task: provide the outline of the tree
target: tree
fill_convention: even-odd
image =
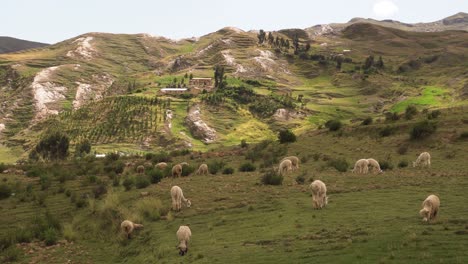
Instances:
[[[342,59],[338,58],[336,62],[336,68],[337,70],[341,70],[342,64]]]
[[[65,159],[68,155],[69,143],[69,139],[67,135],[59,131],[55,131],[53,132],[48,132],[39,142],[34,149],[33,152],[35,152],[39,155],[45,160],[61,160]]]
[[[310,43],[307,43],[305,47],[305,51],[308,52],[309,51],[311,47]]]
[[[379,58],[377,62],[375,63],[375,67],[380,69],[384,68],[384,64],[383,60],[381,56],[379,56]]]
[[[374,57],[375,56],[371,55],[367,57],[364,64],[363,69],[366,70],[370,69],[374,64]]]
[[[214,69],[214,73],[215,85],[216,88],[224,88],[226,84],[225,80],[224,71],[224,67],[217,65],[216,65]]]
[[[77,157],[81,157],[85,155],[83,154],[89,154],[91,150],[91,144],[89,140],[87,139],[86,139],[76,144],[75,149],[75,156]]]
[[[189,78],[190,80],[193,79],[193,75],[194,74],[190,73]]]
[[[268,42],[270,46],[272,46],[274,42],[274,37],[272,33],[270,32],[269,31],[268,38]]]
[[[294,54],[297,55],[299,51],[299,39],[297,34],[296,33],[293,39],[293,42]]]
[[[281,130],[278,135],[278,138],[281,144],[286,143],[295,142],[296,140],[296,135],[291,131],[287,129],[283,129],[285,130]]]
[[[264,30],[262,29],[260,29],[259,33],[257,35],[258,39],[258,43],[260,44],[264,44],[263,43],[265,40],[266,34]]]

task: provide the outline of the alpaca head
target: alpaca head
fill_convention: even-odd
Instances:
[[[425,208],[424,207],[421,211],[420,209],[419,215],[423,217],[423,221],[426,222],[428,221],[428,218],[429,210]]]
[[[416,167],[416,162],[412,162],[413,167]]]
[[[330,197],[326,196],[325,199],[325,205],[329,204],[328,203],[328,198]]]
[[[188,252],[188,248],[185,243],[181,242],[178,247],[179,251],[179,255],[182,256],[183,256]]]
[[[188,198],[186,204],[188,208],[191,207],[191,202]]]

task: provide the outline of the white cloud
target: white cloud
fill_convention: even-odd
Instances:
[[[398,6],[392,1],[390,0],[381,0],[377,2],[376,2],[373,7],[373,11],[376,16],[380,18],[386,18],[394,16],[399,10]]]

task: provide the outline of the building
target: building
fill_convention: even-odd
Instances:
[[[164,93],[183,93],[187,91],[189,89],[185,88],[162,88],[160,91]]]
[[[189,86],[192,87],[200,89],[212,89],[213,87],[213,83],[212,78],[192,78],[189,82]]]

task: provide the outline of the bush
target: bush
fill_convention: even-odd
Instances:
[[[2,163],[0,163],[0,173],[1,173],[9,168],[8,167],[6,164]]]
[[[410,138],[414,140],[417,140],[426,138],[433,134],[436,130],[437,126],[436,124],[426,120],[417,124],[411,129],[410,134]]]
[[[381,169],[384,170],[391,170],[393,169],[393,165],[389,162],[391,161],[381,161],[380,164]]]
[[[266,185],[281,185],[283,181],[283,176],[279,174],[276,170],[270,169],[272,170],[267,171],[261,178],[261,182]]]
[[[150,178],[150,182],[153,184],[156,184],[160,182],[164,176],[162,171],[158,169],[152,169],[147,172],[148,177]]]
[[[16,239],[15,237],[16,242],[21,243],[30,243],[33,239],[33,233],[27,228],[19,228],[17,229],[16,229],[15,233]]]
[[[113,163],[115,161],[119,160],[120,156],[118,153],[107,153],[105,159],[105,163],[108,164]]]
[[[167,216],[170,210],[168,206],[163,204],[161,200],[152,197],[148,197],[141,200],[136,206],[136,208],[139,213],[142,217],[151,221],[155,221],[159,220],[162,216]]]
[[[63,237],[69,242],[75,241],[77,237],[77,236],[74,230],[72,225],[70,224],[65,224],[63,228]]]
[[[332,159],[327,162],[328,166],[331,167],[335,168],[337,171],[341,172],[345,172],[348,170],[349,164],[345,159],[341,158],[337,159]]]
[[[1,184],[0,185],[0,200],[3,199],[9,198],[11,196],[11,192],[12,192],[10,187],[7,184],[3,183]]]
[[[27,170],[26,175],[28,177],[39,177],[44,174],[46,174],[46,170],[45,172],[44,168],[38,166],[34,166],[34,167],[29,168],[29,170]]]
[[[288,143],[295,142],[296,140],[296,136],[292,131],[285,129],[286,130],[281,130],[278,135],[279,142],[282,144],[284,143]]]
[[[44,233],[44,241],[47,247],[48,246],[55,245],[58,239],[56,230],[53,228],[48,228]]]
[[[106,185],[102,184],[100,184],[93,189],[94,198],[97,199],[98,199],[103,195],[107,193],[107,189]]]
[[[19,248],[14,245],[12,245],[5,249],[2,253],[2,258],[0,258],[0,260],[4,261],[5,263],[14,262],[18,261],[20,257],[23,253],[23,251]]]
[[[361,125],[369,125],[373,123],[373,121],[372,117],[368,117],[362,121]]]
[[[208,169],[210,173],[214,175],[215,174],[219,171],[225,166],[225,162],[221,161],[218,161],[214,160],[208,164]]]
[[[135,185],[137,189],[140,189],[145,188],[151,184],[147,176],[141,175],[136,177]]]
[[[195,172],[196,168],[193,166],[190,165],[186,166],[188,165],[183,165],[182,168],[182,176],[188,176],[194,172]]]
[[[398,148],[397,152],[398,154],[403,155],[407,153],[408,149],[408,145],[402,145]]]
[[[329,129],[329,131],[335,131],[339,130],[342,126],[342,125],[341,121],[337,120],[330,120],[325,123],[325,127]]]
[[[82,208],[86,206],[87,204],[87,200],[85,198],[81,197],[80,197],[78,198],[77,198],[75,202],[75,206],[78,208]]]
[[[128,191],[132,188],[132,187],[134,183],[133,179],[129,177],[126,177],[123,182],[122,184],[127,192]]]
[[[42,175],[41,177],[40,175],[40,179],[39,181],[41,186],[41,190],[45,190],[49,188],[51,186],[52,182],[50,179],[51,178],[47,175]]]
[[[379,135],[382,137],[387,137],[394,134],[396,130],[396,128],[392,126],[388,126],[388,125],[386,126],[382,129],[379,131]]]
[[[296,178],[296,182],[301,185],[305,183],[305,172],[304,174],[298,175]]]
[[[405,118],[409,120],[413,118],[417,113],[418,112],[416,107],[414,105],[411,105],[407,106],[407,107],[405,111]]]
[[[461,133],[459,137],[459,138],[463,140],[468,139],[468,131],[465,131]]]
[[[112,173],[120,174],[124,171],[125,165],[123,161],[119,160],[117,161],[111,162],[106,164],[104,167],[104,171],[109,174]]]
[[[156,163],[163,162],[170,162],[171,160],[171,158],[167,152],[160,152],[156,154],[153,154],[152,157],[152,162]]]
[[[120,186],[120,178],[119,176],[115,176],[112,181],[112,185],[115,187]]]
[[[387,112],[385,115],[386,122],[387,121],[396,121],[400,119],[400,115],[397,113]]]
[[[233,174],[235,170],[233,170],[235,169],[231,167],[227,167],[223,169],[222,174],[226,174],[225,175],[229,174]]]
[[[239,171],[244,172],[251,172],[256,170],[256,166],[250,162],[245,162],[247,163],[243,163],[239,168]]]
[[[241,148],[247,148],[248,146],[248,144],[245,139],[242,139],[240,145]]]
[[[441,111],[439,110],[434,110],[430,112],[427,116],[428,119],[435,119],[439,117],[441,113]]]
[[[399,168],[404,168],[408,166],[408,161],[404,160],[403,160],[399,162],[398,165]]]

